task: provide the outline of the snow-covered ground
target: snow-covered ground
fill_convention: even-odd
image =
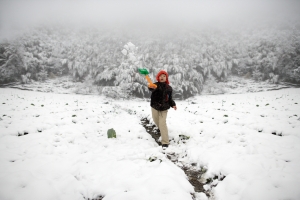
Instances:
[[[140,99],[128,101],[115,100],[95,95],[53,94],[5,88],[0,90],[0,200],[13,200],[60,200],[92,199],[117,200],[191,200],[194,190],[183,171],[166,157],[163,151],[141,125],[140,119],[146,117],[151,121],[149,101]],[[179,161],[185,163],[196,163],[198,168],[208,170],[200,179],[204,180],[218,176],[225,177],[222,181],[215,179],[212,183],[205,185],[205,189],[212,191],[211,199],[226,200],[253,200],[300,199],[300,89],[285,89],[276,91],[242,94],[220,95],[204,95],[184,101],[177,101],[178,111],[169,110],[167,120],[171,144],[165,152],[175,152],[179,157]],[[107,131],[114,127],[118,138],[111,139],[107,138]],[[203,192],[194,195],[197,200],[207,199]],[[179,135],[189,136],[185,143],[181,142]]]

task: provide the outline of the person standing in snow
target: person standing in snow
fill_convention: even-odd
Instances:
[[[171,106],[175,110],[177,109],[176,105],[173,99],[172,98],[172,87],[169,85],[168,74],[165,70],[160,70],[156,76],[156,80],[159,81],[154,83],[156,86],[157,84],[157,88],[152,88],[148,86],[150,91],[152,92],[150,105],[152,110],[152,117],[154,122],[160,131],[162,140],[161,139],[162,146],[163,148],[167,148],[169,144],[168,128],[167,127],[166,121],[168,110]]]

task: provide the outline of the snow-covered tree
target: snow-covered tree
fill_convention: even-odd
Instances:
[[[212,76],[219,82],[226,82],[229,76],[249,77],[258,80],[259,73],[262,81],[272,79],[276,76],[279,80],[296,83],[300,82],[299,72],[300,60],[300,38],[298,22],[288,22],[285,29],[267,26],[263,28],[250,30],[242,29],[234,32],[225,29],[217,32],[211,29],[176,32],[174,35],[161,33],[154,36],[150,34],[132,32],[128,33],[107,30],[84,28],[77,30],[72,30],[67,27],[39,27],[25,33],[21,37],[0,44],[0,83],[9,82],[24,79],[24,75],[29,79],[37,80],[41,71],[45,70],[50,77],[71,76],[73,80],[82,82],[90,80],[99,87],[122,87],[119,91],[129,96],[145,97],[149,95],[146,81],[137,71],[138,67],[148,68],[152,79],[159,70],[164,69],[168,71],[171,84],[177,97],[183,98],[200,93],[207,82],[206,79]],[[133,43],[139,47],[138,49]]]

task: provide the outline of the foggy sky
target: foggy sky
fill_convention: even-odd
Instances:
[[[299,13],[297,9],[300,7],[300,1],[294,0],[233,0],[171,0],[90,0],[0,0],[0,29],[3,30],[22,28],[43,24],[44,25],[56,23],[65,24],[71,24],[77,26],[85,25],[102,26],[118,25],[123,26],[149,27],[157,28],[167,26],[175,26],[179,27],[183,25],[195,26],[208,25],[213,26],[213,25],[250,23],[259,23],[263,21],[273,21],[287,19],[294,17],[298,17]]]

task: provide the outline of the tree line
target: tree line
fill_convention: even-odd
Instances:
[[[88,82],[101,87],[101,92],[109,96],[122,97],[145,97],[149,95],[144,78],[138,74],[138,68],[146,68],[151,72],[150,76],[154,79],[155,75],[161,68],[168,71],[171,84],[174,89],[175,96],[179,98],[187,98],[197,94],[201,94],[204,84],[211,84],[211,81],[218,82],[227,81],[229,76],[237,76],[254,79],[258,81],[269,81],[275,84],[281,81],[300,84],[300,24],[290,23],[292,24],[279,24],[263,28],[235,30],[226,29],[187,30],[183,30],[173,33],[150,33],[89,28],[84,28],[76,30],[64,27],[38,27],[25,33],[21,36],[10,40],[2,41],[0,45],[0,84],[19,81],[23,83],[28,83],[32,80],[39,81],[62,76],[71,76],[73,81]]]

